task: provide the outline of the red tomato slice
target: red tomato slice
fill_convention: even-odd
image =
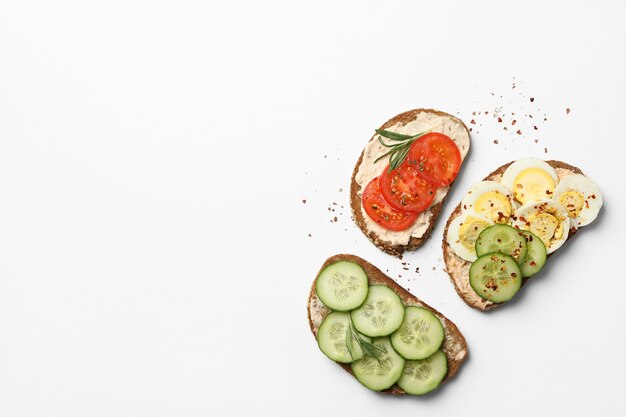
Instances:
[[[382,194],[384,198],[390,206],[396,209],[418,213],[423,211],[430,206],[435,196],[436,188],[423,179],[414,165],[410,165],[405,162],[391,172],[388,171],[389,167],[388,165],[380,176],[379,185]]]
[[[366,187],[362,196],[362,204],[368,216],[383,228],[394,231],[401,231],[406,229],[414,223],[418,214],[395,209],[388,204],[383,197],[379,188],[379,177],[375,177]]]
[[[453,141],[447,136],[441,133],[432,132],[425,135],[414,142],[409,151],[406,163],[415,166],[420,176],[430,183],[437,186],[445,186],[450,184],[456,177],[460,168],[461,162],[461,157],[459,149]]]

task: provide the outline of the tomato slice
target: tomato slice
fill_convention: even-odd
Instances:
[[[436,188],[423,179],[414,165],[410,165],[406,161],[397,168],[390,172],[388,165],[380,176],[379,185],[382,194],[384,198],[390,206],[396,209],[418,213],[423,211],[430,206],[435,196]]]
[[[450,184],[457,176],[461,163],[461,157],[459,149],[453,141],[447,135],[440,133],[433,132],[425,135],[414,142],[409,151],[406,163],[415,166],[420,176],[433,185],[440,186],[445,186]]]
[[[406,229],[414,223],[419,214],[395,209],[386,202],[381,193],[379,186],[379,177],[375,177],[366,187],[362,196],[362,204],[368,216],[383,228],[394,231],[401,231]]]

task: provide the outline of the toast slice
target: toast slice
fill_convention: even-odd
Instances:
[[[367,275],[370,284],[381,284],[387,286],[398,294],[405,306],[418,306],[429,310],[441,320],[445,333],[445,338],[441,348],[447,356],[448,364],[448,371],[443,381],[447,381],[455,375],[468,354],[466,341],[457,326],[436,310],[423,302],[398,284],[369,262],[355,255],[343,254],[338,254],[327,259],[322,266],[318,274],[331,263],[342,260],[355,262],[361,266]],[[307,304],[309,324],[313,334],[317,339],[317,331],[324,318],[330,313],[330,309],[323,305],[316,293],[316,279],[312,285]],[[397,395],[406,394],[396,384],[390,388],[381,392]],[[338,364],[347,371],[352,374],[350,364]]]
[[[446,266],[446,270],[457,292],[468,305],[479,310],[488,310],[502,305],[484,299],[477,295],[471,287],[469,280],[469,269],[472,263],[457,256],[452,249],[446,240],[448,229],[452,221],[461,214],[461,203],[459,203],[451,214],[447,221],[444,231],[442,245],[444,262]],[[579,168],[573,166],[560,161],[550,160],[546,162],[554,168],[557,172],[558,179],[571,174],[583,174]],[[500,167],[483,179],[485,180],[499,181],[505,171],[513,161]],[[568,240],[575,234],[577,229],[571,229],[568,236]],[[522,284],[523,285],[532,277],[523,279]],[[548,257],[552,256],[554,254],[549,254]]]
[[[414,225],[405,231],[397,232],[386,230],[369,218],[362,207],[362,193],[370,180],[379,175],[388,164],[387,160],[382,160],[376,163],[372,162],[388,150],[378,143],[374,134],[359,157],[352,174],[350,190],[350,200],[353,218],[358,226],[369,239],[380,249],[394,256],[400,256],[403,252],[415,250],[423,244],[429,236],[440,213],[449,189],[453,183],[446,187],[440,187],[431,206],[419,215]],[[380,128],[398,133],[415,134],[428,130],[443,133],[449,136],[458,146],[463,161],[467,155],[470,147],[470,139],[469,130],[461,120],[449,114],[431,109],[415,109],[398,115],[384,123]]]

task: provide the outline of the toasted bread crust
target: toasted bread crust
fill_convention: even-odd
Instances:
[[[446,267],[446,271],[450,277],[450,279],[459,295],[469,306],[482,311],[488,310],[503,305],[484,300],[478,296],[469,298],[464,293],[459,285],[459,281],[466,278],[457,274],[450,267],[453,262],[461,262],[468,267],[472,263],[462,260],[456,256],[446,239],[449,227],[452,221],[461,214],[461,203],[459,203],[448,218],[444,231],[442,241],[443,256]],[[563,162],[554,160],[545,161],[556,169],[558,168],[565,169],[577,174],[583,174],[581,170],[578,168]],[[504,173],[507,168],[514,162],[512,161],[500,167],[487,176],[482,180],[493,180]],[[576,229],[572,229],[568,236],[568,240],[576,233]],[[530,279],[525,277],[522,282],[522,286]],[[553,254],[548,255],[550,258]],[[470,280],[468,275],[467,280]]]
[[[406,245],[393,245],[379,238],[377,234],[367,228],[361,209],[361,199],[358,194],[361,189],[360,185],[356,182],[356,176],[363,159],[364,152],[363,150],[354,168],[351,180],[350,193],[350,201],[353,218],[357,225],[373,244],[382,250],[394,256],[399,256],[406,251],[413,251],[422,245],[428,238],[440,213],[447,196],[447,193],[441,202],[426,209],[432,213],[427,230],[421,238],[411,237],[409,241]],[[435,114],[439,116],[449,117],[457,121],[462,124],[469,135],[469,131],[466,125],[459,119],[447,113],[432,109],[414,109],[400,114],[389,120],[380,127],[380,129],[386,129],[398,123],[405,125],[415,120],[418,114],[426,112]],[[373,140],[376,135],[373,135],[370,141]],[[452,187],[454,181],[449,185]]]
[[[351,261],[360,265],[366,273],[370,284],[383,284],[395,291],[400,297],[405,306],[412,305],[417,305],[429,310],[441,320],[444,326],[445,336],[442,349],[446,354],[448,361],[448,372],[443,380],[445,381],[453,377],[467,356],[467,342],[455,324],[436,310],[420,300],[398,284],[369,262],[355,255],[343,254],[338,254],[327,259],[320,269],[317,276],[329,265],[337,261]],[[317,332],[322,319],[331,311],[321,303],[316,293],[317,277],[312,285],[308,298],[307,309],[309,324],[313,335],[317,338]],[[390,388],[381,392],[396,395],[406,394],[396,384]],[[353,374],[349,364],[338,364],[348,372]]]

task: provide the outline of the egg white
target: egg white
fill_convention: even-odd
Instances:
[[[464,246],[460,238],[460,230],[463,224],[469,218],[473,218],[482,221],[486,224],[485,228],[491,225],[495,223],[490,219],[477,213],[471,212],[464,212],[457,217],[450,223],[446,237],[447,242],[456,255],[465,260],[472,262],[476,260],[477,256],[472,244],[471,250]],[[484,229],[475,231],[478,233]]]
[[[514,216],[512,224],[513,226],[523,230],[528,230],[539,236],[541,234],[533,230],[528,221],[535,215],[546,212],[555,215],[559,224],[562,228],[562,235],[557,238],[552,238],[547,242],[542,239],[548,254],[552,253],[562,246],[568,237],[570,226],[570,219],[567,211],[562,205],[551,199],[545,199],[534,202],[528,203],[518,208]]]
[[[597,185],[586,176],[579,174],[573,174],[563,178],[557,186],[554,193],[553,199],[565,206],[572,220],[572,227],[581,227],[589,224],[595,220],[603,203],[602,195]],[[569,191],[579,193],[585,199],[580,211],[577,216],[573,207],[569,207],[560,201],[562,196]]]

